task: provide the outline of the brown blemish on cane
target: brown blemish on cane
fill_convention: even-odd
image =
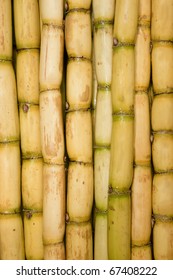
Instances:
[[[65,217],[66,222],[69,222],[70,218],[69,219],[69,214],[67,213],[66,212]]]
[[[26,113],[29,111],[29,106],[26,102],[22,107],[23,108],[23,112]]]
[[[114,37],[113,40],[113,46],[117,46],[118,44],[118,39]]]
[[[65,105],[65,109],[68,110],[69,108],[70,107],[68,102],[66,102]]]
[[[142,183],[146,183],[149,179],[150,181],[150,175],[144,174],[146,175],[140,176],[139,177],[139,182]]]
[[[4,34],[1,34],[0,39],[0,46],[1,44],[3,51],[5,49],[4,40]]]
[[[84,102],[88,101],[89,97],[89,87],[87,84],[85,90],[80,97],[80,99],[83,103]]]
[[[26,217],[27,219],[31,219],[32,217],[32,212],[31,211],[27,211],[26,213]]]
[[[113,188],[110,186],[109,185],[108,193],[111,194],[113,192]]]
[[[52,101],[50,103],[47,97],[45,99],[45,106],[47,101],[48,110],[50,111],[49,108],[49,102],[50,104],[54,104],[53,107],[52,111],[51,113],[56,116],[54,117],[56,118],[52,119],[52,124],[53,130],[48,129],[45,127],[43,128],[44,138],[44,145],[45,153],[49,156],[51,156],[56,157],[61,150],[61,149],[63,146],[63,134],[62,119],[62,115],[60,114],[61,102],[61,97],[59,96],[54,96]],[[58,116],[57,117],[57,112],[59,112]]]
[[[70,117],[67,117],[66,122],[66,136],[72,139],[73,137],[72,125],[72,121]]]

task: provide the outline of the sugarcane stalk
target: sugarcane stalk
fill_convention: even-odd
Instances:
[[[93,247],[91,217],[93,202],[93,176],[92,125],[92,117],[90,109],[92,97],[92,60],[91,12],[91,0],[80,1],[76,1],[66,1],[65,32],[65,41],[68,60],[66,74],[66,141],[67,153],[69,161],[68,165],[67,184],[67,194],[66,235],[66,259],[93,259]]]
[[[148,94],[150,82],[151,63],[150,50],[150,38],[151,16],[151,0],[147,1],[139,0],[139,6],[138,27],[135,51],[135,100],[134,109],[135,113],[134,126],[134,174],[132,186],[132,249],[131,256],[132,259],[141,258],[152,259],[151,248],[151,227],[152,212],[151,203],[152,181],[151,158],[150,123],[150,107]]]
[[[151,28],[152,40],[152,79],[154,96],[152,105],[151,118],[151,122],[153,134],[152,153],[154,172],[153,184],[152,205],[154,221],[153,236],[153,255],[155,260],[173,260],[173,209],[172,205],[173,197],[173,184],[172,180],[173,160],[172,154],[173,148],[173,133],[172,110],[173,101],[172,97],[173,87],[173,76],[172,72],[173,62],[173,45],[172,41],[173,35],[173,31],[172,27],[173,23],[173,0],[166,1],[160,0],[158,1],[152,0],[152,24]]]
[[[41,136],[41,148],[43,156],[44,165],[43,166],[43,233],[44,255],[44,259],[65,259],[64,237],[65,231],[65,171],[64,158],[65,154],[64,131],[63,109],[62,94],[61,87],[63,78],[64,38],[64,28],[63,24],[64,10],[64,1],[46,0],[40,0],[40,9],[42,25],[40,57],[40,75],[39,79],[40,85],[40,114]]]
[[[43,165],[41,148],[40,131],[39,102],[39,82],[40,32],[40,19],[38,1],[32,0],[27,1],[19,0],[14,0],[14,30],[17,53],[16,58],[16,74],[19,109],[21,142],[22,164],[22,200],[24,216],[23,220],[24,222],[25,247],[26,255],[26,259],[43,259],[42,225],[42,213],[43,209],[42,196],[42,190],[43,186],[42,181],[42,175]]]
[[[115,2],[114,0],[110,1],[101,1],[93,0],[93,15],[94,47],[95,67],[97,82],[97,100],[95,114],[95,124],[94,137],[95,141],[94,146],[94,192],[96,212],[95,221],[94,248],[94,259],[108,259],[107,242],[107,221],[108,199],[109,173],[110,159],[110,146],[111,142],[112,120],[111,86],[112,74],[112,52],[113,28]],[[102,238],[99,238],[100,234],[100,230],[102,230]]]
[[[17,94],[15,74],[12,62],[12,6],[10,0],[4,1],[0,0],[0,78],[1,82],[0,91],[0,179],[0,254],[0,260],[21,260],[25,259],[24,240],[23,226],[21,214],[21,188],[20,179],[21,173],[20,144],[19,119],[17,101]]]
[[[115,6],[114,26],[113,35],[112,81],[111,85],[112,95],[112,116],[113,114],[112,125],[111,152],[109,184],[108,207],[108,259],[131,259],[131,201],[130,190],[133,178],[133,159],[134,155],[133,151],[134,141],[134,101],[135,79],[135,49],[134,51],[137,30],[138,12],[138,1],[118,0]]]

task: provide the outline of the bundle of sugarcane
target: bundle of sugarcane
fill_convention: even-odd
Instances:
[[[25,243],[26,259],[43,259],[42,225],[42,168],[43,164],[42,159],[40,135],[39,99],[39,61],[40,35],[39,12],[38,0],[14,0],[14,28],[17,53],[16,58],[16,69],[17,89],[19,106],[20,126],[22,160],[22,199],[24,219],[24,233]]]
[[[17,102],[16,80],[12,63],[12,8],[10,0],[0,0],[0,79],[1,83],[0,88],[0,260],[11,260],[13,259],[20,260],[25,258],[24,244],[23,227],[21,212],[21,191],[20,176],[21,172],[19,133],[19,120]]]
[[[91,59],[92,55],[91,17],[90,13],[91,5],[91,0],[86,0],[82,1],[76,0],[67,0],[66,5],[65,30],[65,40],[68,59],[66,77],[66,136],[66,144],[69,161],[67,179],[67,212],[66,219],[67,223],[66,228],[66,259],[81,259],[93,259],[93,253],[91,216],[93,201],[93,184],[92,141],[92,119],[90,110],[92,95],[92,66]]]
[[[132,188],[132,250],[131,259],[152,259],[151,242],[150,238],[151,236],[151,220],[152,216],[151,199],[152,175],[151,166],[151,152],[150,129],[150,106],[148,94],[150,79],[150,68],[151,63],[150,54],[150,34],[151,4],[151,0],[139,0],[139,8],[138,27],[135,51],[135,97],[134,110],[135,114],[134,125],[134,174]]]
[[[154,259],[159,260],[168,260],[173,259],[173,118],[172,114],[173,110],[173,72],[172,74],[173,65],[173,0],[152,0],[152,22],[151,31],[153,48],[152,51],[152,78],[154,95],[151,118],[153,134],[152,155],[154,169],[153,188],[152,202],[154,219],[153,238],[153,251]]]
[[[112,112],[113,116],[112,129],[111,150],[110,171],[110,183],[108,199],[108,259],[131,259],[131,205],[130,188],[132,183],[133,175],[134,125],[134,101],[135,79],[135,53],[134,49],[137,31],[138,13],[138,0],[116,0],[113,36],[113,56],[111,92],[112,92]]]
[[[44,254],[44,259],[65,259],[64,235],[65,233],[65,171],[64,158],[65,152],[63,114],[62,109],[62,98],[61,89],[63,70],[64,44],[64,32],[63,25],[64,1],[48,0],[40,0],[40,9],[42,26],[41,31],[40,67],[40,111],[41,133],[41,143],[44,162],[43,171],[43,232]]]
[[[111,91],[112,69],[112,52],[113,30],[114,8],[115,4],[114,0],[109,1],[105,0],[93,0],[93,15],[94,47],[95,67],[97,83],[97,100],[95,113],[94,140],[94,183],[95,203],[96,211],[95,209],[94,244],[94,259],[108,259],[107,244],[107,219],[108,197],[109,176],[110,158],[111,130],[112,132],[112,114]]]

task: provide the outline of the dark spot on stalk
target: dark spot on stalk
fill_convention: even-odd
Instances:
[[[32,214],[31,211],[27,211],[29,212],[26,212],[26,215],[27,219],[31,219],[32,218]]]
[[[118,44],[118,39],[114,37],[113,40],[113,46],[117,46]]]
[[[109,195],[110,194],[114,191],[113,190],[112,186],[109,186],[108,191]]]
[[[15,231],[15,229],[12,230]]]
[[[69,214],[67,213],[66,212],[65,217],[66,222],[69,222]]]
[[[70,107],[68,102],[66,102],[65,105],[66,110],[70,109],[68,108]]]
[[[27,113],[29,109],[29,105],[25,103],[22,108],[23,108],[24,113]]]

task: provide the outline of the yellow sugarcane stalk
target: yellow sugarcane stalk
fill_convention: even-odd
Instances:
[[[64,158],[65,154],[64,133],[63,106],[62,99],[61,86],[63,78],[64,37],[63,21],[64,13],[64,1],[46,0],[40,0],[40,15],[42,24],[40,58],[40,115],[41,137],[41,146],[44,164],[43,167],[43,233],[44,255],[44,259],[65,259],[64,237],[65,231],[65,171]]]
[[[20,260],[25,259],[24,241],[23,226],[21,214],[21,188],[20,179],[21,173],[20,144],[19,121],[17,101],[17,94],[15,74],[12,62],[12,5],[10,0],[5,1],[1,0],[0,3],[0,78],[1,82],[0,91],[0,260]]]
[[[93,156],[92,145],[93,141],[92,132],[92,117],[90,109],[92,97],[92,65],[91,61],[92,55],[91,43],[92,39],[91,34],[91,0],[83,1],[67,1],[66,6],[65,29],[65,37],[66,49],[68,57],[66,76],[66,144],[69,161],[67,179],[67,188],[66,241],[66,259],[93,259],[93,244],[92,236],[91,215],[93,203]]]
[[[39,102],[39,72],[40,54],[39,50],[40,46],[40,26],[39,22],[40,18],[38,1],[32,0],[27,1],[19,0],[14,0],[14,24],[15,40],[17,52],[16,59],[16,75],[19,107],[20,127],[21,143],[22,161],[22,196],[24,216],[25,250],[26,248],[26,259],[43,259],[42,225],[42,167],[43,169],[42,159],[40,133]],[[34,185],[37,193],[31,205],[30,200],[30,196],[32,196],[33,183],[33,179],[35,179]],[[32,174],[34,178],[29,176]]]
[[[172,97],[173,87],[173,76],[172,72],[173,62],[173,45],[172,41],[173,35],[173,1],[153,0],[152,3],[152,24],[151,28],[152,40],[152,79],[154,96],[152,105],[151,118],[151,122],[153,133],[152,155],[154,171],[153,186],[152,203],[154,220],[153,237],[153,255],[155,260],[173,260],[173,209],[172,205],[173,195],[172,172],[173,168],[173,159],[172,155],[173,149],[173,132],[172,109],[173,101]]]
[[[152,183],[151,156],[150,127],[150,106],[148,94],[149,90],[151,66],[150,47],[151,14],[151,1],[149,0],[145,1],[139,0],[139,6],[138,27],[135,50],[135,99],[134,108],[135,112],[134,127],[134,174],[132,186],[132,253],[132,258],[144,258],[151,259],[152,257],[150,241],[151,242],[151,227],[152,210],[151,205]]]
[[[112,109],[113,119],[112,128],[111,151],[109,187],[108,206],[108,259],[131,259],[131,204],[130,189],[133,177],[133,165],[134,125],[134,101],[135,79],[135,53],[134,48],[136,39],[138,15],[138,1],[121,0],[117,1],[116,0],[113,37],[113,55],[112,78],[111,88],[112,90]]]

